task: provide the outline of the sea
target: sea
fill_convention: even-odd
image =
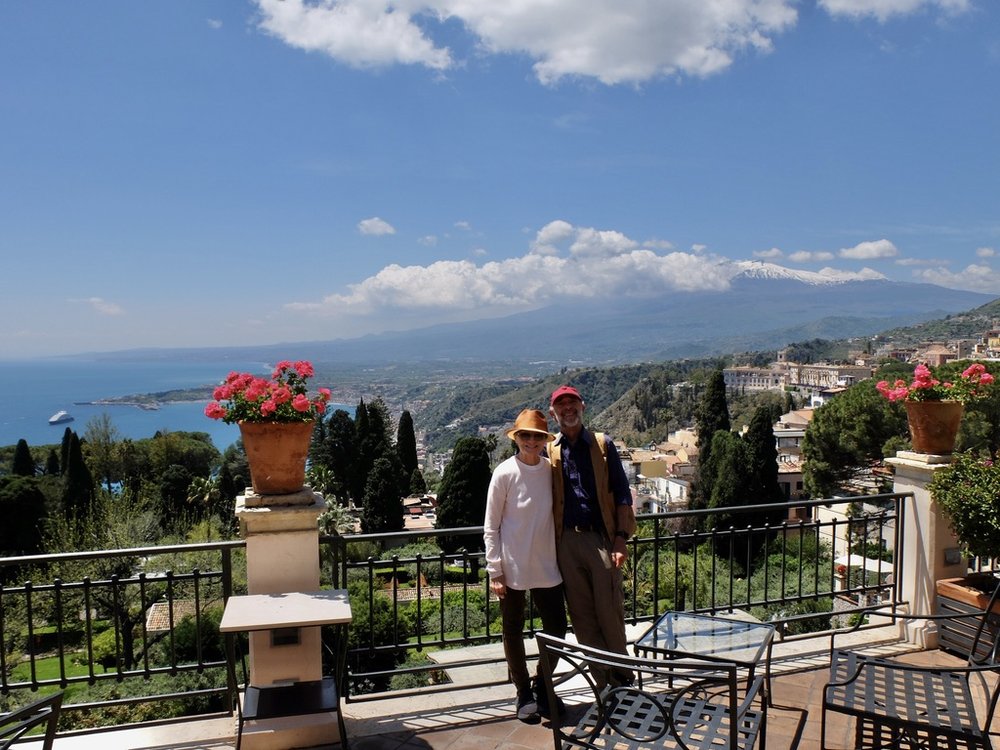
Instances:
[[[113,361],[102,358],[89,359],[72,357],[21,361],[0,361],[0,446],[14,445],[23,437],[30,447],[60,443],[67,426],[83,437],[89,420],[107,413],[121,438],[141,439],[153,437],[159,431],[198,431],[208,433],[216,447],[222,451],[239,439],[239,428],[204,416],[206,401],[163,403],[157,410],[144,410],[136,406],[89,403],[111,398],[217,385],[233,370],[269,376],[272,364],[263,362],[205,361]],[[73,415],[73,421],[56,425],[48,425],[48,418],[62,409]],[[347,407],[341,404],[331,404],[330,410]]]

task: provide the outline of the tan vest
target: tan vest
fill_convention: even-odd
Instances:
[[[616,522],[617,516],[614,498],[610,488],[606,454],[605,433],[591,433],[590,451],[598,497],[598,504],[605,529],[611,539],[617,529]],[[550,443],[548,453],[553,469],[553,511],[557,543],[563,531],[564,503],[564,478],[561,459],[561,448],[563,437],[560,433],[555,442]],[[584,439],[582,433],[579,439]]]

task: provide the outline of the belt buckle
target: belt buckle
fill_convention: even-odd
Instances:
[[[575,525],[574,524],[573,529],[576,533],[582,533],[589,532],[591,528],[581,526],[579,525]]]

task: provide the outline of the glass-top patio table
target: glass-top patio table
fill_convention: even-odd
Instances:
[[[726,617],[667,611],[633,644],[636,655],[661,654],[669,658],[682,657],[733,663],[746,669],[748,673],[748,684],[753,678],[757,665],[763,660],[765,672],[765,683],[768,705],[771,701],[770,680],[770,658],[775,630],[772,625]]]

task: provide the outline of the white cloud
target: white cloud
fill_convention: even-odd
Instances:
[[[625,297],[637,298],[687,291],[725,291],[744,264],[707,252],[656,251],[619,231],[577,226],[563,220],[554,220],[535,232],[523,255],[495,261],[478,258],[479,248],[472,249],[472,259],[435,261],[427,265],[389,265],[374,275],[318,300],[300,300],[284,306],[288,314],[321,319],[324,325],[343,326],[351,330],[379,331],[493,317],[532,310],[559,303],[574,304]],[[884,279],[883,275],[867,267],[856,273],[826,267],[817,273],[831,280]]]
[[[943,259],[923,258],[901,258],[894,261],[895,264],[904,267],[939,266],[943,266],[950,265],[951,261]]]
[[[554,254],[558,252],[556,245],[572,236],[574,232],[573,226],[567,222],[562,220],[554,220],[545,226],[537,232],[536,237],[532,245],[532,252],[537,254],[548,255]]]
[[[795,251],[787,256],[789,260],[796,263],[825,262],[832,260],[834,257],[833,253],[826,251],[803,251]]]
[[[735,56],[748,50],[770,51],[773,37],[796,23],[796,0],[730,0],[710,3],[700,0],[521,0],[512,3],[483,0],[257,0],[260,28],[290,45],[308,51],[319,51],[354,67],[375,67],[396,64],[415,64],[442,71],[458,64],[450,48],[433,37],[442,34],[443,21],[457,21],[473,38],[480,53],[528,55],[538,80],[548,85],[568,76],[595,78],[607,84],[635,83],[670,75],[708,76],[730,66]]]
[[[758,258],[767,259],[774,259],[783,257],[783,252],[778,248],[774,247],[763,251],[754,251],[753,256]]]
[[[410,10],[384,0],[318,0],[314,3],[303,0],[256,0],[260,11],[259,27],[292,46],[307,51],[318,51],[354,67],[379,67],[394,64],[417,64],[438,70],[449,68],[453,63],[449,49],[437,47],[425,34],[414,18],[422,9],[416,8]]]
[[[818,4],[834,16],[845,16],[855,18],[870,16],[883,23],[891,17],[905,15],[928,9],[939,9],[946,13],[953,14],[968,11],[971,6],[969,0],[819,0]]]
[[[977,257],[984,258],[989,258],[997,256],[997,250],[992,247],[981,247],[976,249],[976,253]]]
[[[89,297],[91,298],[73,300],[77,302],[82,302],[89,305],[95,311],[103,315],[110,316],[117,316],[126,314],[124,309],[116,303],[110,302],[99,297]]]
[[[471,224],[467,221],[461,220],[455,222],[454,225],[455,228],[467,231],[471,231]]]
[[[726,290],[734,270],[717,257],[679,252],[658,254],[621,233],[574,226],[558,219],[540,229],[526,255],[478,265],[471,261],[438,261],[426,266],[390,265],[360,283],[349,285],[347,292],[332,294],[317,302],[294,302],[287,307],[294,311],[334,317],[380,316],[398,319],[400,311],[422,314],[424,324],[459,311],[475,311],[478,317],[520,311],[564,300],[601,299],[618,294],[653,294],[667,291]]]
[[[853,247],[840,249],[838,254],[842,258],[867,260],[872,259],[890,258],[897,256],[899,251],[893,243],[885,238],[880,240],[863,242]]]
[[[481,247],[477,247],[472,250],[471,254],[476,257],[481,257],[485,256],[489,254],[486,249]]]
[[[378,217],[371,218],[362,220],[358,223],[357,228],[361,234],[378,236],[395,234],[396,230],[392,225]]]
[[[828,267],[824,267],[817,272],[821,275],[835,279],[844,280],[844,279],[863,280],[883,280],[886,278],[884,274],[867,267],[862,268],[859,272],[847,272],[837,269]]]
[[[795,26],[800,0],[515,0],[257,0],[259,28],[298,49],[320,52],[353,67],[366,68],[409,63],[442,72],[463,63],[440,38],[460,27],[469,35],[478,55],[527,55],[538,80],[550,85],[568,77],[594,78],[606,84],[634,84],[669,76],[705,77],[726,70],[738,55],[754,52],[767,54],[773,47],[775,37]],[[971,0],[819,0],[819,5],[833,16],[872,17],[881,20],[930,9],[950,13],[967,11]]]
[[[417,239],[418,243],[424,246],[429,247],[435,247],[438,243],[438,237],[434,235],[426,235]]]
[[[213,29],[219,29],[223,27],[223,22],[218,19],[211,18],[207,20],[208,26]]]
[[[941,267],[913,271],[915,277],[927,282],[947,287],[994,294],[1000,293],[1000,273],[985,264],[971,264],[959,272],[953,272]]]

